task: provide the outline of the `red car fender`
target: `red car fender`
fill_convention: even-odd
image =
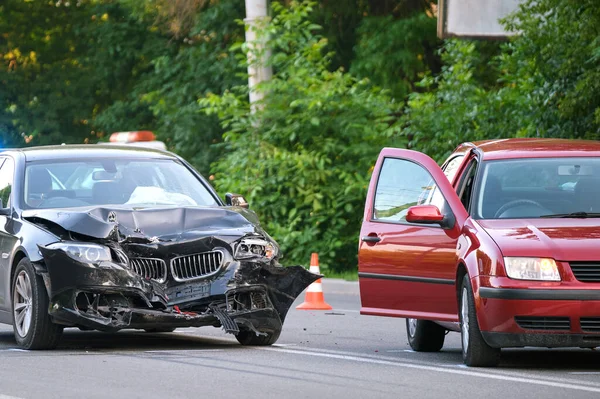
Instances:
[[[486,299],[480,297],[479,292],[482,285],[482,277],[498,275],[504,275],[503,258],[502,254],[498,246],[492,238],[476,222],[469,218],[463,227],[461,236],[458,241],[457,247],[458,253],[457,276],[457,301],[458,309],[460,309],[460,304],[459,302],[462,279],[465,269],[468,274],[471,283],[478,322],[480,326],[484,326],[488,325],[485,312],[478,311],[484,307]]]

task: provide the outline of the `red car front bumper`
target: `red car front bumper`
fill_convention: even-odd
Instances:
[[[600,284],[582,283],[578,284],[522,282],[500,277],[480,277],[472,280],[473,287],[476,294],[476,304],[479,326],[487,343],[494,347],[522,347],[527,346],[550,347],[600,347]]]

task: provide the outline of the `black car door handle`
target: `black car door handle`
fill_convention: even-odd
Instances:
[[[376,236],[366,236],[361,238],[361,240],[365,242],[376,243],[381,241],[381,238],[380,238]]]

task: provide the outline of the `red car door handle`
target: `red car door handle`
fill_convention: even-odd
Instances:
[[[381,241],[381,238],[380,238],[376,236],[366,236],[361,238],[361,240],[364,242],[372,243],[376,243]]]

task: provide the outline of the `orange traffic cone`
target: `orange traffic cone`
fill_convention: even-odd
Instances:
[[[322,287],[322,283],[320,278],[308,287],[306,294],[305,302],[300,305],[296,307],[296,309],[305,310],[330,310],[333,308],[325,302]],[[310,272],[320,274],[319,262],[317,253],[312,253],[311,256],[310,268]]]

